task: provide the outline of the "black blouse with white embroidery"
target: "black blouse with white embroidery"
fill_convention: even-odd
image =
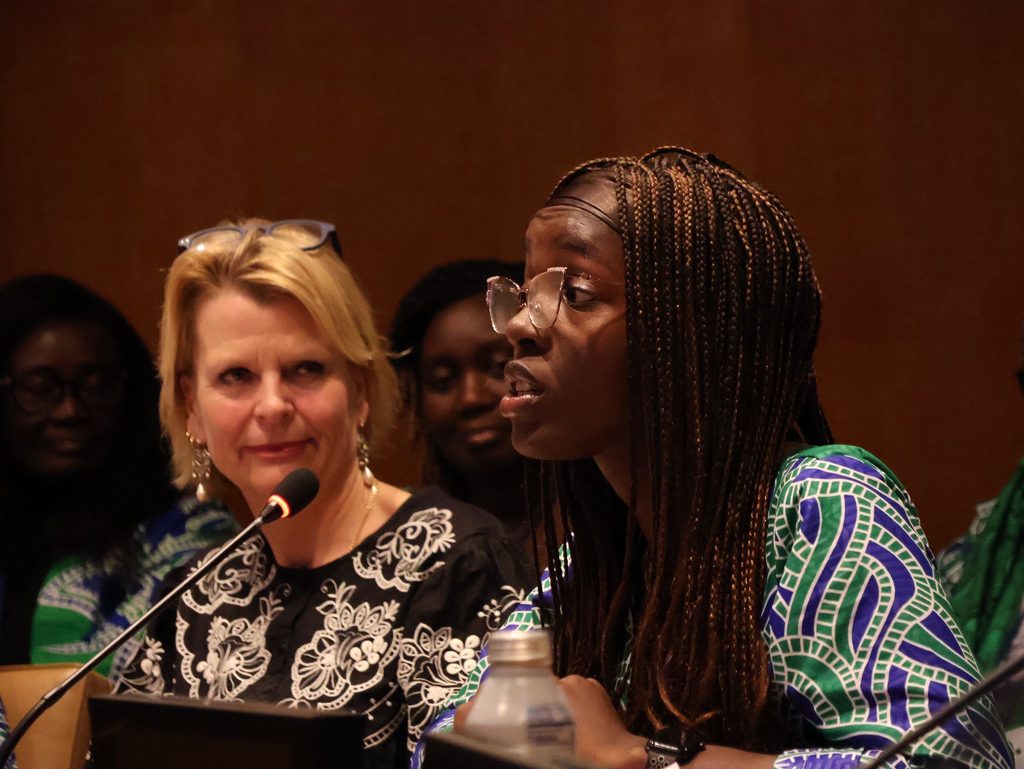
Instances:
[[[277,702],[283,705],[365,713],[368,719],[365,741],[367,767],[407,766],[408,753],[446,700],[462,686],[487,638],[532,586],[524,558],[506,538],[498,521],[482,511],[459,501],[434,487],[415,492],[379,530],[343,557],[312,570],[277,566],[267,540],[259,533],[179,599],[176,613],[167,612],[152,628],[118,684],[118,691],[166,693],[212,700]]]

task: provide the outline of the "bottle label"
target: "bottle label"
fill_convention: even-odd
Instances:
[[[530,705],[527,709],[527,740],[529,744],[538,748],[561,747],[568,747],[571,751],[575,742],[575,731],[573,719],[567,708],[557,703]]]

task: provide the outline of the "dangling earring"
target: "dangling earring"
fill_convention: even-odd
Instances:
[[[194,439],[186,429],[186,436],[192,449],[191,472],[191,477],[195,485],[195,496],[199,502],[206,502],[210,499],[204,484],[209,482],[211,475],[211,458],[207,447]]]
[[[359,468],[363,478],[364,485],[368,488],[373,488],[376,482],[375,477],[369,465],[369,448],[362,425],[360,425],[357,431],[357,455]]]

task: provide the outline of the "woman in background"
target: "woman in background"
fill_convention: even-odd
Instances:
[[[487,278],[496,274],[522,281],[523,264],[489,260],[467,260],[442,265],[425,274],[402,299],[392,325],[391,342],[405,407],[416,419],[416,434],[423,440],[425,452],[421,481],[443,487],[448,493],[494,514],[525,554],[532,551],[530,523],[523,492],[523,460],[511,444],[511,426],[497,409],[506,389],[503,369],[512,356],[511,344],[492,329],[484,296]]]
[[[938,558],[939,573],[967,639],[976,654],[981,672],[990,673],[1008,660],[1024,653],[1024,457],[998,496],[978,505],[976,516],[967,533],[948,547]],[[995,691],[993,695],[1018,756],[1024,757],[1024,674],[1019,673]],[[1024,395],[1024,338],[1022,338],[1016,378]]]
[[[806,246],[788,212],[774,196],[712,156],[669,147],[639,158],[596,159],[565,176],[526,229],[526,290],[501,277],[489,281],[491,319],[515,348],[501,409],[513,424],[513,444],[522,454],[541,461],[541,504],[550,535],[558,522],[571,536],[568,569],[555,546],[548,551],[556,670],[576,715],[577,753],[605,766],[779,767],[854,767],[974,684],[978,672],[934,573],[928,546],[908,494],[889,468],[862,448],[834,444],[819,404],[813,371],[821,298]],[[1013,765],[991,702],[985,699],[942,731],[930,734],[889,765],[903,767],[947,759],[978,769]],[[514,614],[516,628],[540,624],[541,608],[528,604]],[[487,666],[485,658],[453,705],[467,700]]]
[[[152,359],[142,340],[113,306],[76,282],[51,274],[16,278],[0,286],[0,524],[0,663],[84,662],[150,607],[167,572],[233,532],[235,522],[228,514],[177,492],[169,481],[169,457],[162,442],[157,412],[158,384]],[[104,661],[100,671],[115,677],[132,650],[131,645]]]
[[[151,627],[143,649],[123,676],[121,689],[213,700],[259,701],[367,714],[365,762],[370,767],[404,767],[410,748],[450,694],[462,686],[488,632],[497,627],[529,582],[497,520],[433,487],[412,494],[376,479],[370,468],[372,445],[388,433],[396,399],[395,375],[373,324],[370,307],[343,259],[333,225],[309,220],[247,221],[205,229],[180,240],[182,251],[168,273],[161,330],[161,418],[172,443],[178,484],[204,483],[245,500],[248,515],[259,511],[280,481],[292,470],[306,466],[320,478],[319,494],[298,516],[269,523],[188,592]]]

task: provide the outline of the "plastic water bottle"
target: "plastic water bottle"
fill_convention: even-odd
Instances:
[[[572,713],[552,671],[551,643],[547,631],[537,629],[526,631],[499,631],[491,634],[488,644],[489,672],[475,697],[464,727],[465,734],[483,741],[502,746],[520,755],[543,759],[572,756],[575,748],[575,725]]]

